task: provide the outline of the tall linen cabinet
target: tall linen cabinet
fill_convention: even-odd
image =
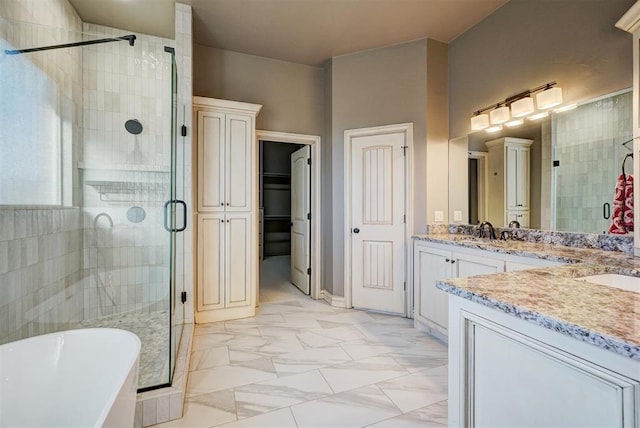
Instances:
[[[202,323],[234,319],[254,316],[257,296],[257,276],[258,244],[257,235],[258,213],[257,177],[258,165],[255,129],[256,116],[263,106],[259,105],[194,96],[193,112],[194,116],[194,164],[197,168],[195,191],[198,209],[195,213],[197,266],[195,322]]]

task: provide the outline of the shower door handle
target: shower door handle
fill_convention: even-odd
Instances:
[[[175,199],[173,200],[168,200],[164,205],[164,228],[169,232],[180,232],[184,231],[187,227],[187,207],[186,203],[182,200]],[[173,204],[178,204],[182,205],[183,211],[183,223],[182,227],[178,228],[171,228],[168,223],[168,212],[167,208]]]

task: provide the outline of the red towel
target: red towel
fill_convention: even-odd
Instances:
[[[611,224],[609,228],[609,233],[616,234],[625,234],[634,230],[633,197],[633,177],[630,175],[621,174],[617,180],[615,188],[615,194],[613,202],[613,215],[611,220]]]

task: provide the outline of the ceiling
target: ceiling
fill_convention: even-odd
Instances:
[[[331,57],[428,37],[448,44],[509,0],[181,0],[193,7],[194,43],[228,50],[297,63],[318,66]],[[166,37],[173,38],[173,0],[70,0],[83,21]]]

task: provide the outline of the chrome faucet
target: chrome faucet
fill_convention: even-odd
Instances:
[[[480,224],[478,228],[479,230],[479,237],[482,238],[488,237],[491,240],[495,240],[496,238],[495,230],[493,226],[490,222],[486,221]],[[485,236],[485,231],[488,235],[489,236]],[[488,231],[487,229],[488,226]]]
[[[517,220],[513,220],[509,222],[508,227],[511,228],[520,228],[521,225],[520,224]]]

